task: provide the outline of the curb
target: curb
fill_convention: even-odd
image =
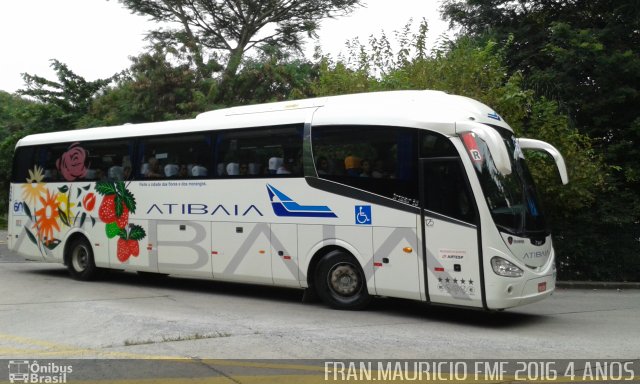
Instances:
[[[640,282],[608,282],[586,281],[557,281],[555,286],[559,288],[578,289],[616,289],[620,290],[625,289],[640,289]]]

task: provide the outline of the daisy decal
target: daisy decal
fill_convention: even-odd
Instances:
[[[36,210],[35,215],[36,220],[33,226],[37,231],[38,237],[43,240],[45,244],[52,242],[54,238],[54,231],[60,231],[60,227],[58,223],[59,215],[57,200],[57,193],[52,194],[48,189],[45,197],[39,197],[40,203],[42,204],[42,208]]]
[[[40,166],[35,166],[33,170],[29,170],[29,177],[26,179],[26,183],[22,185],[23,193],[22,195],[25,202],[32,203],[32,204],[36,202],[38,198],[39,198],[46,193],[46,188],[44,183],[42,182],[44,178],[43,170]]]

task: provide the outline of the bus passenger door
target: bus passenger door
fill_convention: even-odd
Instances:
[[[478,224],[479,220],[476,207],[461,160],[457,157],[439,157],[420,160],[420,189],[422,213],[422,235],[425,246],[423,250],[423,265],[426,264],[426,277],[430,302],[438,303],[482,307]]]
[[[214,279],[257,283],[264,284],[273,284],[271,262],[270,227],[267,223],[212,222],[211,249],[212,267]]]

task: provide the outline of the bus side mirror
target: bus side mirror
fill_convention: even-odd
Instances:
[[[568,184],[568,175],[565,162],[561,154],[555,147],[548,143],[543,141],[533,139],[523,138],[517,139],[519,145],[521,149],[528,149],[533,150],[544,151],[551,155],[553,158],[560,174],[561,180],[564,185]]]
[[[456,133],[459,135],[468,132],[472,132],[486,143],[491,154],[494,163],[498,171],[503,175],[508,175],[512,172],[510,159],[508,150],[501,136],[496,130],[479,123],[464,121],[466,122],[456,122]]]

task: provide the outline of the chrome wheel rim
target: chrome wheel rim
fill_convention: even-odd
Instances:
[[[358,271],[354,265],[347,263],[340,263],[332,267],[328,275],[328,285],[335,294],[344,297],[351,297],[360,291],[361,283],[361,279]]]
[[[89,256],[89,252],[85,245],[79,245],[74,249],[71,257],[74,270],[78,272],[84,271],[87,267]]]

